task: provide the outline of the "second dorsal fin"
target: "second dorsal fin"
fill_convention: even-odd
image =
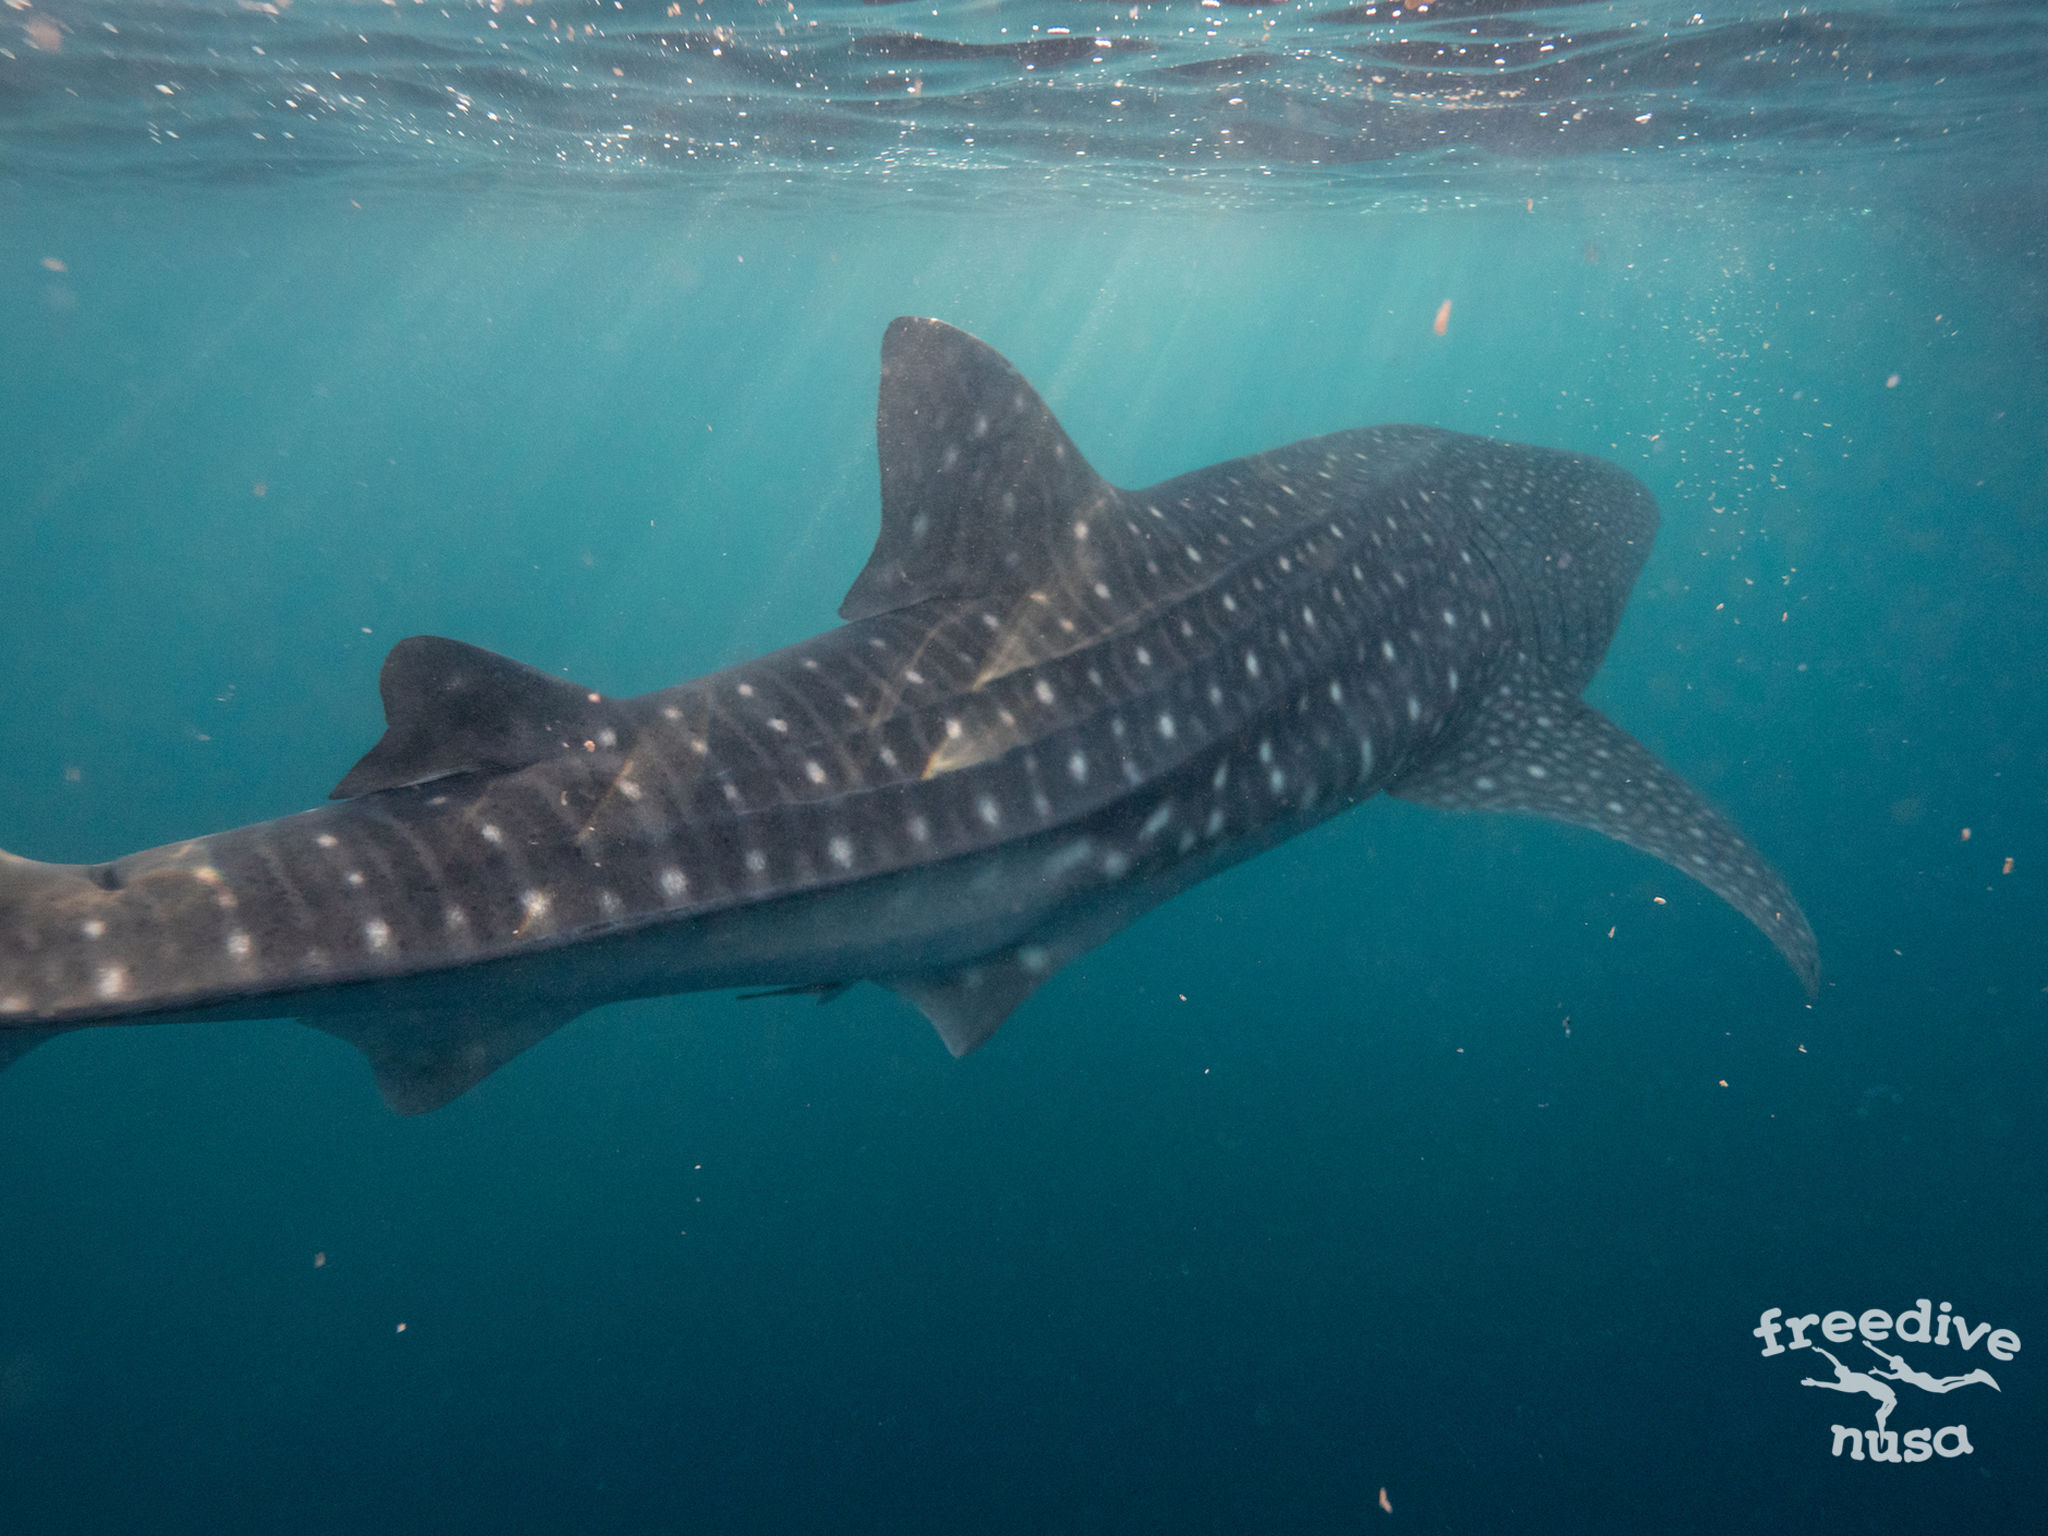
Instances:
[[[972,336],[936,320],[900,317],[884,335],[877,421],[881,482],[881,528],[873,553],[839,609],[845,620],[865,619],[935,597],[972,598],[1024,587],[1051,562],[1077,512],[1116,492],[1091,468],[1035,391],[1003,357]]]
[[[510,772],[596,737],[610,721],[614,706],[583,686],[466,643],[432,636],[413,636],[395,645],[384,663],[379,684],[387,721],[386,733],[331,792],[330,799],[346,799],[468,772]]]

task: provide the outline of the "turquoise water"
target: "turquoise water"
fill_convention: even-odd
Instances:
[[[876,347],[892,315],[938,315],[1010,356],[1105,475],[1130,485],[1325,430],[1410,420],[1603,454],[1656,491],[1665,527],[1591,698],[1735,816],[1792,882],[1819,933],[1825,982],[1811,1006],[1762,937],[1658,863],[1568,828],[1375,801],[1178,899],[1051,981],[982,1052],[956,1063],[900,1001],[865,986],[830,1004],[703,995],[600,1010],[428,1117],[392,1117],[344,1043],[288,1023],[83,1030],[0,1075],[0,1526],[19,1531],[2023,1531],[2039,1524],[2048,1059],[2048,655],[2047,202],[2037,184],[2040,36],[2012,9],[1842,10],[1875,83],[1826,89],[1736,23],[1686,111],[1708,140],[1616,141],[1571,156],[1460,125],[1485,162],[1467,173],[1323,102],[1316,132],[1379,152],[1334,176],[1308,148],[1169,164],[1169,112],[1224,114],[1213,79],[1285,127],[1291,95],[1410,45],[1363,22],[1309,59],[1260,37],[1215,52],[1242,62],[1104,138],[1112,82],[1029,79],[1050,55],[949,58],[911,117],[828,164],[790,152],[563,159],[559,120],[505,146],[399,159],[398,85],[482,68],[481,21],[569,14],[488,6],[398,47],[395,11],[300,3],[283,16],[138,7],[95,65],[89,14],[53,11],[61,48],[10,46],[0,140],[0,847],[37,859],[92,860],[314,805],[381,730],[376,668],[403,635],[450,634],[623,695],[666,684],[824,629],[874,538]],[[2000,1385],[1902,1397],[1892,1429],[1967,1423],[1971,1452],[1895,1466],[1831,1455],[1831,1423],[1869,1425],[1871,1400],[1799,1387],[1811,1357],[1759,1354],[1763,1312],[1901,1311],[1923,1295],[2032,1344],[2011,1359],[1887,1343],[1941,1374],[1989,1365]],[[240,138],[269,79],[182,84],[205,52],[269,24],[371,50],[380,81],[294,160]],[[887,64],[862,24],[989,44],[1011,12],[824,11],[838,50],[801,77],[847,90]],[[754,70],[752,92],[640,89],[702,129],[803,128],[793,80]],[[1179,69],[1215,12],[1118,16]],[[1082,176],[1027,123],[1038,101],[1116,164]],[[1911,58],[1931,41],[1984,65],[1961,100]],[[1505,7],[1439,9],[1439,32],[1553,25]],[[1223,25],[1307,38],[1314,12],[1224,10]],[[1580,36],[1588,77],[1657,50]],[[1449,118],[1462,98],[1434,64],[1406,83]],[[1579,99],[1537,59],[1512,101]],[[166,100],[205,131],[164,142]],[[604,67],[659,48],[622,32]]]

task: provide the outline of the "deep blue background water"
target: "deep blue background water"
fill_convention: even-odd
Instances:
[[[908,1008],[866,987],[829,1006],[702,996],[604,1010],[563,1031],[441,1113],[393,1118],[348,1046],[292,1024],[92,1030],[46,1045],[0,1078],[0,1527],[26,1531],[993,1530],[1890,1531],[2038,1529],[2041,1497],[2048,859],[2044,350],[2030,231],[1764,185],[1582,188],[1457,212],[1012,215],[993,205],[808,218],[717,205],[385,196],[333,185],[107,194],[4,184],[0,214],[0,847],[80,861],[312,805],[378,733],[376,666],[403,634],[454,634],[622,694],[663,684],[824,628],[873,537],[875,348],[891,315],[932,313],[985,336],[1036,382],[1098,467],[1124,484],[1353,424],[1409,419],[1607,454],[1649,481],[1666,525],[1592,698],[1732,812],[1792,880],[1819,932],[1827,982],[1811,1008],[1761,937],[1658,864],[1567,829],[1375,802],[1176,901],[1050,983],[979,1055],[955,1063]],[[1975,1454],[1908,1468],[1831,1461],[1826,1425],[1867,1415],[1749,1337],[1761,1310],[1901,1309],[1923,1294],[2017,1331],[2029,1347],[1985,1389],[1903,1403],[1894,1427],[1967,1421]]]

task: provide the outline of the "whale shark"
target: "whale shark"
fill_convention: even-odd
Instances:
[[[1667,862],[1722,898],[1776,946],[1811,995],[1820,973],[1814,933],[1781,877],[1731,822],[1580,696],[1602,661],[1659,523],[1651,493],[1600,458],[1408,424],[1319,436],[1131,491],[1098,476],[1024,377],[985,343],[936,320],[902,317],[886,328],[877,403],[880,532],[831,629],[777,652],[639,697],[617,697],[452,639],[416,635],[391,649],[379,677],[387,730],[317,809],[82,866],[0,855],[0,1065],[59,1033],[97,1025],[294,1018],[357,1045],[392,1109],[416,1114],[445,1104],[576,1016],[619,999],[748,987],[827,996],[874,981],[920,1009],[955,1056],[973,1051],[1060,968],[1179,892],[1381,792],[1442,809],[1523,812],[1595,830]]]

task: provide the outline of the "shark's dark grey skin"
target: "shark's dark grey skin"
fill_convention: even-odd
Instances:
[[[417,636],[393,649],[380,679],[389,730],[320,809],[84,867],[0,857],[0,1063],[54,1033],[93,1024],[293,1016],[358,1044],[395,1109],[436,1108],[578,1013],[618,999],[742,985],[831,990],[870,978],[913,1001],[957,1055],[975,1049],[1048,975],[1174,893],[1381,790],[1444,808],[1521,810],[1593,828],[1664,859],[1726,899],[1779,948],[1810,991],[1819,974],[1814,937],[1784,883],[1735,828],[1579,696],[1601,660],[1657,526],[1652,496],[1624,471],[1589,457],[1407,425],[1339,432],[1127,492],[1097,477],[1028,384],[995,352],[943,323],[904,317],[885,334],[878,415],[882,531],[831,632],[752,662],[639,698],[615,699],[454,641]]]

